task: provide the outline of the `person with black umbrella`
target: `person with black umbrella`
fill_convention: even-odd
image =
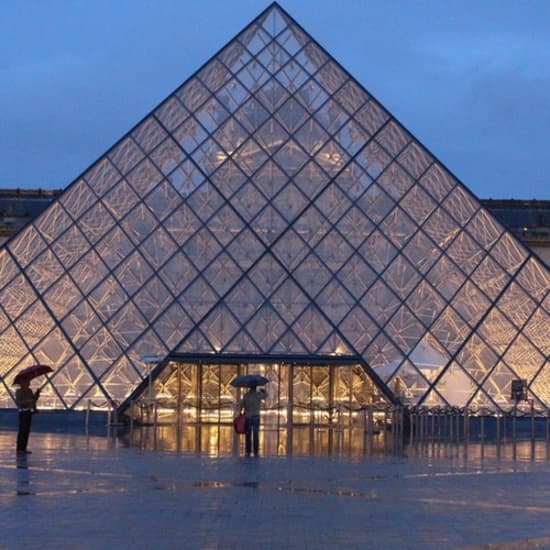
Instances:
[[[30,382],[28,378],[22,378],[18,381],[19,387],[15,393],[15,400],[18,408],[19,424],[17,439],[17,454],[29,454],[32,452],[27,450],[27,446],[31,428],[33,412],[36,412],[36,404],[40,394],[40,390],[33,392],[30,386]]]
[[[259,438],[261,402],[268,396],[264,387],[259,392],[256,385],[250,385],[250,389],[243,397],[239,404],[239,411],[244,411],[246,423],[245,424],[245,444],[246,456],[249,457],[253,449],[254,457],[259,457]]]

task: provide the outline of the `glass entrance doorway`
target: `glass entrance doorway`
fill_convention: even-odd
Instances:
[[[356,452],[365,446],[365,433],[382,432],[381,425],[387,424],[382,411],[388,402],[372,381],[361,364],[351,361],[344,363],[331,359],[317,364],[289,362],[239,362],[171,361],[132,406],[130,414],[135,421],[156,426],[157,436],[165,441],[166,447],[181,450],[217,453],[241,453],[245,438],[234,433],[232,422],[239,402],[247,389],[231,387],[231,382],[237,375],[258,373],[270,380],[266,387],[268,394],[261,413],[260,453],[265,455],[306,454],[327,454],[337,449],[346,448]]]

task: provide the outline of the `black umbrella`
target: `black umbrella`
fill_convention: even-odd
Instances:
[[[249,374],[245,375],[238,376],[230,382],[233,387],[249,387],[262,386],[268,383],[270,381],[266,378],[258,374]]]

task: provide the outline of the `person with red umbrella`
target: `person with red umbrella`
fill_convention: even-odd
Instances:
[[[40,390],[33,392],[30,386],[30,380],[36,377],[52,371],[51,367],[43,365],[35,365],[20,372],[15,378],[13,383],[20,386],[15,393],[15,400],[18,408],[19,424],[17,439],[17,454],[29,454],[32,452],[27,450],[28,441],[32,423],[32,416],[36,409],[36,404],[40,395]]]
[[[36,404],[40,394],[40,390],[33,392],[30,386],[30,382],[27,378],[23,378],[19,383],[20,387],[15,391],[15,399],[19,413],[19,426],[17,438],[17,454],[29,454],[32,452],[27,450],[27,446],[31,428],[33,414],[36,410]]]

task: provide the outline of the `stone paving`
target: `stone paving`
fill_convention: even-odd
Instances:
[[[476,451],[466,454],[459,448],[406,449],[402,456],[346,457],[263,457],[256,459],[147,450],[125,446],[119,438],[76,434],[31,433],[30,446],[34,453],[17,460],[13,449],[16,432],[4,431],[0,433],[0,549],[131,549],[332,548],[391,549],[499,549],[550,548],[550,463],[547,452],[520,452],[514,460]]]

